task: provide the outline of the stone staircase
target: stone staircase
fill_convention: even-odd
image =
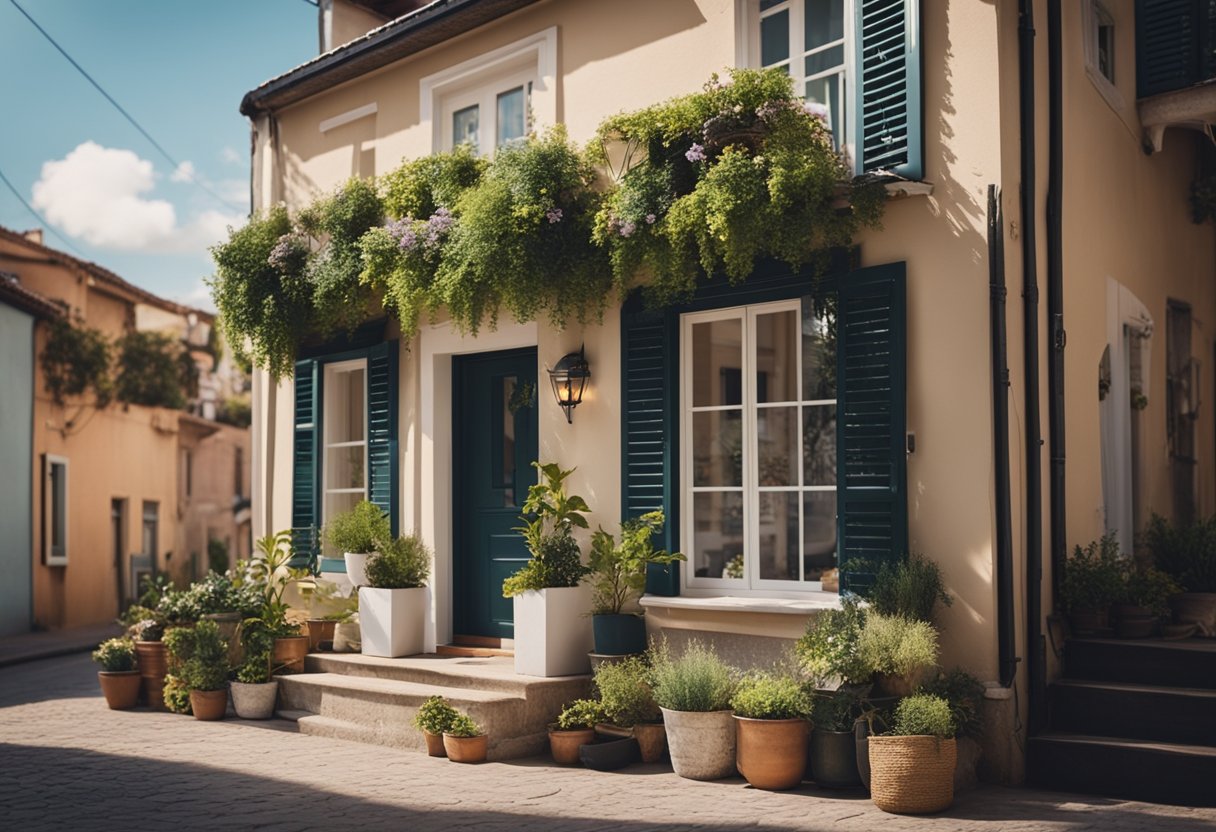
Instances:
[[[1064,675],[1048,688],[1049,731],[1028,741],[1028,779],[1035,786],[1122,798],[1188,805],[1216,805],[1216,664],[1216,641],[1199,639],[1177,642],[1157,640],[1071,639],[1065,644]]]
[[[350,654],[310,654],[305,660],[306,673],[280,676],[279,716],[296,721],[299,732],[418,751],[426,750],[423,737],[411,724],[418,707],[429,696],[442,695],[456,708],[466,712],[489,732],[488,758],[508,759],[541,753],[547,747],[547,727],[567,701],[589,695],[590,676],[544,678],[515,675],[512,658],[505,656],[488,657],[431,655],[392,659]]]

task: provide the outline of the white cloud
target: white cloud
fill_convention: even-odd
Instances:
[[[50,221],[71,235],[101,247],[128,251],[205,253],[205,247],[224,238],[227,226],[244,224],[245,216],[211,210],[203,211],[183,222],[179,220],[175,206],[168,200],[152,198],[157,178],[152,163],[129,150],[103,147],[87,140],[62,159],[44,162],[40,179],[33,185],[33,203]],[[170,177],[171,181],[184,181],[180,176],[194,176],[193,166],[185,161]]]
[[[189,292],[179,298],[177,302],[196,308],[214,312],[215,308],[210,288],[200,279]]]
[[[180,163],[170,176],[170,181],[177,183],[187,183],[195,181],[196,172],[193,163],[187,160]]]
[[[220,157],[225,163],[235,165],[243,163],[245,159],[238,151],[230,146],[224,146],[220,153]]]

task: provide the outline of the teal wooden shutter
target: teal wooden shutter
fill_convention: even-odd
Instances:
[[[311,359],[296,362],[294,380],[292,507],[291,531],[293,556],[291,565],[297,568],[312,566],[319,551],[318,529],[320,514],[319,450],[321,402],[320,363]]]
[[[398,534],[398,509],[399,480],[397,454],[398,345],[396,341],[388,341],[372,347],[368,352],[367,392],[368,400],[368,499],[389,516],[393,535]]]
[[[838,403],[837,410],[838,555],[841,568],[841,590],[864,594],[874,579],[875,567],[905,558],[907,553],[906,440],[906,336],[905,265],[898,263],[855,271],[840,281],[838,291],[837,330]],[[867,561],[869,568],[848,568],[850,561]]]
[[[666,518],[661,546],[671,552],[679,549],[678,486],[676,457],[676,435],[678,350],[670,315],[662,311],[642,310],[639,296],[634,295],[622,310],[622,518],[629,519],[660,508]],[[679,594],[679,563],[652,567],[648,571],[646,591],[652,594],[672,596]]]
[[[1212,47],[1216,31],[1216,3],[1211,0],[1138,0],[1136,7],[1137,92],[1141,98],[1181,89],[1202,82],[1216,74],[1216,51]]]
[[[920,179],[923,175],[921,112],[921,80],[919,24],[919,0],[855,0],[857,42],[856,57],[855,153],[861,172],[889,171],[911,179]]]

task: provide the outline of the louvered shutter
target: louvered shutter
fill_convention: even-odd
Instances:
[[[399,490],[397,451],[397,384],[398,350],[396,341],[389,341],[371,348],[368,352],[367,394],[368,398],[368,478],[369,500],[389,516],[393,535],[398,534],[398,513],[397,506]]]
[[[678,355],[670,313],[643,309],[636,294],[622,310],[622,518],[632,518],[654,510],[663,510],[666,518],[661,546],[670,552],[678,548],[677,482],[675,432]],[[679,563],[664,566],[650,566],[645,590],[653,595],[679,595]]]
[[[871,569],[846,568],[851,560],[863,559],[873,566],[902,559],[907,555],[906,440],[906,369],[905,270],[903,262],[856,271],[841,280],[838,289],[837,332],[838,392],[837,416],[838,554],[841,570],[841,591],[865,592],[875,579]]]
[[[292,465],[292,548],[294,555],[290,565],[299,568],[309,566],[314,562],[319,550],[318,531],[320,513],[319,452],[318,444],[320,435],[320,363],[311,359],[296,362],[294,378],[294,399]]]
[[[1216,0],[1139,0],[1136,5],[1137,95],[1142,98],[1185,88],[1212,77],[1216,72],[1216,56],[1212,53],[1216,42]]]
[[[862,172],[890,171],[910,179],[920,179],[923,173],[921,122],[921,81],[919,27],[919,0],[855,0],[857,46],[856,53],[856,155]]]

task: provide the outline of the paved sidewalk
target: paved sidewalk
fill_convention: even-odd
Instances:
[[[0,638],[0,668],[36,660],[89,651],[96,647],[102,640],[121,634],[121,627],[114,623],[62,630],[34,632]]]
[[[810,788],[784,793],[757,792],[738,779],[709,783],[681,780],[664,767],[637,766],[613,774],[555,767],[543,760],[463,766],[420,754],[297,734],[290,723],[229,721],[206,723],[171,714],[108,711],[98,695],[96,676],[87,656],[71,656],[23,665],[0,673],[0,828],[25,831],[71,830],[333,830],[554,829],[576,832],[697,829],[820,830],[1060,832],[1089,829],[1105,832],[1211,832],[1216,826],[1216,810],[1148,805],[1025,790],[986,788],[962,794],[952,809],[939,817],[915,818],[882,814],[862,795],[823,792]]]

